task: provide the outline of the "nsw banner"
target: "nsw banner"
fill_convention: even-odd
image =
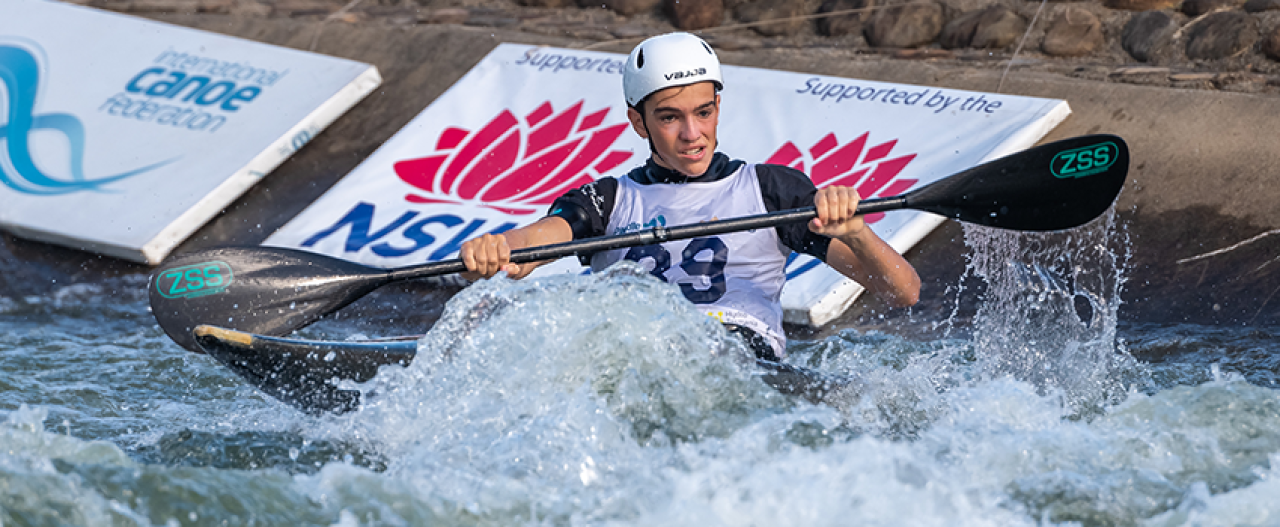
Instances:
[[[0,0],[0,227],[17,235],[141,262],[158,263],[177,245],[381,83],[376,67],[363,64],[47,0]]]
[[[499,45],[460,80],[328,192],[265,241],[270,245],[299,248],[373,265],[391,267],[453,258],[464,240],[530,223],[545,215],[551,202],[565,191],[604,176],[621,176],[648,159],[648,145],[629,127],[620,84],[625,55],[510,44]],[[719,129],[719,150],[736,159],[785,165],[805,171],[818,186],[837,184],[854,186],[864,198],[896,195],[980,163],[1032,146],[1070,113],[1064,101],[875,82],[726,65]],[[787,321],[818,326],[844,312],[862,288],[809,256],[793,256],[782,297]],[[911,210],[869,216],[866,221],[899,252],[905,251],[944,220],[936,216]],[[575,259],[566,258],[537,272],[584,272]]]

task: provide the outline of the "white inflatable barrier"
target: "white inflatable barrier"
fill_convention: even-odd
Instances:
[[[0,3],[0,123],[0,227],[17,235],[151,264],[160,262],[173,248],[379,85],[382,81],[374,66],[56,2],[40,0],[5,0]]]

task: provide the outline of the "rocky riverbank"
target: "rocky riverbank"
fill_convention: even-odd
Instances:
[[[1084,79],[1179,88],[1280,94],[1280,0],[1094,0],[1079,2],[1004,0],[667,0],[71,0],[76,3],[137,15],[213,14],[257,18],[283,18],[339,24],[382,24],[394,26],[449,24],[571,39],[582,47],[623,51],[643,37],[678,29],[696,31],[724,51],[742,51],[775,48],[802,50],[826,58],[888,58],[936,63],[940,66],[1048,72]],[[316,30],[311,48],[326,36],[324,29]]]

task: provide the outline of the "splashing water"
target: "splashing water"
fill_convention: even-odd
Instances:
[[[1117,235],[1114,209],[1086,226],[1060,233],[1021,233],[966,225],[965,236],[970,249],[968,273],[985,281],[986,289],[974,322],[974,347],[981,377],[987,380],[1007,376],[1036,385],[1040,394],[1061,391],[1069,407],[1079,412],[1096,411],[1102,403],[1114,402],[1125,393],[1124,372],[1134,369],[1134,361],[1117,343],[1117,324],[1125,256],[1110,247],[1109,242]]]
[[[639,514],[635,501],[618,499],[641,488],[661,489],[660,472],[673,464],[671,446],[730,436],[767,414],[784,412],[796,404],[751,376],[748,349],[685,300],[677,289],[653,279],[638,265],[619,265],[599,274],[582,277],[567,276],[517,282],[501,279],[478,283],[454,297],[441,318],[419,344],[419,355],[409,368],[385,371],[364,389],[371,402],[349,419],[362,435],[379,438],[380,449],[397,460],[388,471],[436,488],[451,488],[446,497],[482,511],[510,510],[513,503],[536,503],[539,517],[572,518],[592,509],[591,517],[624,517]],[[564,489],[584,486],[614,490],[586,495],[564,495]],[[653,484],[636,486],[647,478]]]

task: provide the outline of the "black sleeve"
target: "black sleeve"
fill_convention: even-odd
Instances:
[[[604,236],[610,216],[615,203],[618,181],[611,177],[606,177],[567,192],[552,203],[548,216],[560,217],[570,224],[574,240],[579,239]]]
[[[759,164],[755,168],[760,184],[763,200],[768,212],[772,212],[812,206],[817,189],[807,175],[795,169],[781,165]],[[776,230],[782,243],[797,252],[811,255],[825,262],[831,238],[810,232],[805,222],[777,226]]]

